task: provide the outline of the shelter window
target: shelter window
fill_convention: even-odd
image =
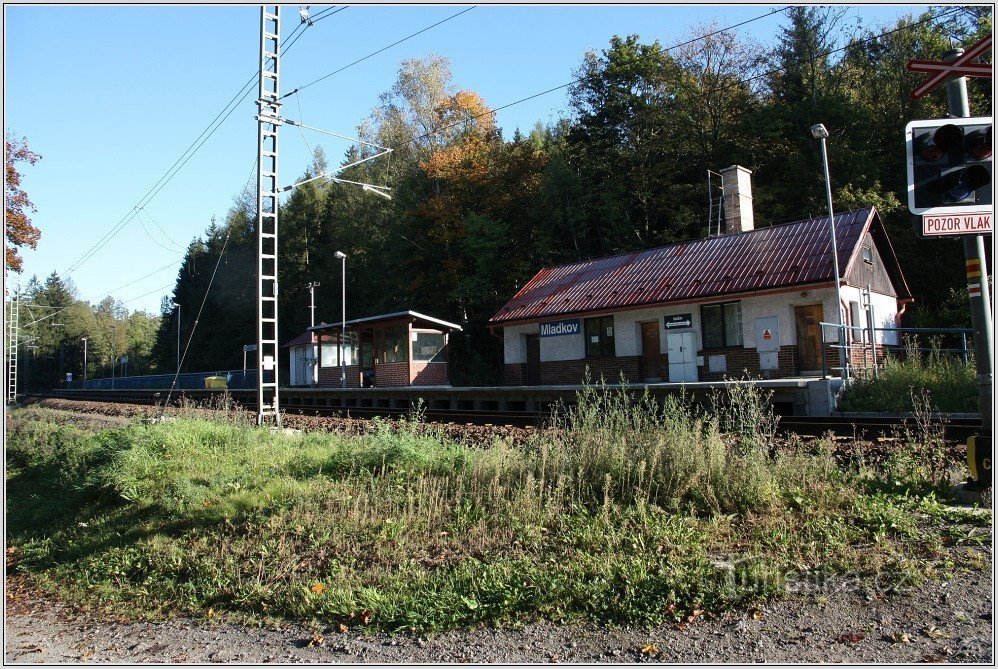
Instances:
[[[333,367],[338,365],[337,354],[337,344],[333,343],[321,343],[320,358],[320,366],[325,367]]]
[[[407,338],[408,330],[406,326],[395,326],[386,328],[378,332],[378,353],[376,362],[381,364],[390,363],[406,362],[408,359],[408,343]]]
[[[740,302],[729,302],[717,304],[705,305],[701,306],[701,316],[703,343],[704,348],[719,348],[727,346],[738,346],[743,344],[741,307]]]
[[[611,357],[615,355],[614,334],[614,320],[612,315],[585,319],[586,357]]]
[[[439,333],[419,332],[412,332],[413,344],[413,360],[423,362],[446,362],[445,336]]]

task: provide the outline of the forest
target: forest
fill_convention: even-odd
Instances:
[[[500,383],[502,342],[487,331],[487,320],[542,267],[704,237],[708,232],[707,173],[738,163],[752,170],[756,227],[826,214],[820,147],[807,129],[819,121],[828,127],[830,168],[836,212],[875,204],[884,221],[916,301],[905,315],[904,326],[968,326],[961,242],[921,238],[906,205],[904,127],[911,120],[945,117],[947,103],[942,89],[915,102],[908,95],[925,77],[904,69],[909,59],[937,59],[953,45],[970,44],[993,30],[990,7],[936,7],[877,28],[846,22],[844,7],[787,7],[782,30],[770,48],[710,25],[692,27],[677,49],[618,35],[604,49],[584,54],[569,90],[566,117],[507,135],[496,124],[489,100],[454,84],[447,59],[437,55],[401,62],[395,82],[356,131],[366,142],[394,149],[390,156],[337,172],[319,146],[304,174],[281,176],[286,184],[330,172],[343,179],[390,187],[391,201],[329,178],[316,179],[293,190],[280,208],[280,340],[288,341],[309,326],[309,282],[316,281],[317,322],[340,320],[340,250],[347,255],[346,318],[410,309],[461,324],[465,331],[451,338],[451,380],[455,385]],[[172,296],[164,296],[161,315],[131,314],[111,297],[95,306],[80,303],[77,317],[34,342],[38,384],[52,386],[61,370],[79,372],[80,328],[92,319],[108,332],[91,341],[91,357],[129,350],[132,373],[176,370],[177,311],[169,305],[206,305],[195,329],[192,314],[182,316],[179,331],[188,350],[183,370],[241,369],[243,344],[255,342],[255,189],[236,194],[230,211],[189,244]],[[55,275],[29,289],[26,300],[53,305],[73,300],[72,287]],[[969,80],[972,113],[989,116],[992,106],[990,79]],[[366,157],[374,150],[361,145],[340,157],[339,166]],[[73,347],[74,370],[59,364],[59,348]],[[90,377],[107,370],[91,364]]]

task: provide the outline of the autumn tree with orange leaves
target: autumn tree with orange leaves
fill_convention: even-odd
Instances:
[[[17,163],[25,162],[32,165],[42,157],[29,149],[26,138],[19,140],[8,134],[5,139],[5,267],[16,272],[21,272],[23,262],[16,249],[25,246],[35,249],[42,233],[31,222],[26,212],[35,212],[36,209],[21,186],[21,175],[17,168]]]

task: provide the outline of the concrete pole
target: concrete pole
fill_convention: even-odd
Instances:
[[[826,190],[827,204],[830,223],[835,291],[837,321],[839,325],[839,359],[842,372],[843,381],[849,383],[849,363],[847,355],[847,342],[842,309],[841,289],[840,285],[841,281],[837,250],[837,239],[830,182],[829,165],[825,137],[820,137]]]
[[[993,356],[991,345],[993,334],[990,294],[983,235],[965,235],[962,240],[965,254],[972,326],[974,331],[974,345],[979,398],[982,421],[982,431],[976,441],[977,461],[990,463],[986,471],[978,471],[982,475],[977,484],[982,488],[990,488],[993,483],[990,465],[993,455],[991,427],[993,416]],[[952,117],[966,118],[971,116],[965,76],[949,79],[946,86],[949,112]],[[964,53],[964,49],[954,49],[944,54],[943,60],[950,63]]]

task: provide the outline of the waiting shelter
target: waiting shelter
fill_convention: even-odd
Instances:
[[[323,323],[310,328],[283,346],[290,349],[290,386],[347,387],[448,386],[447,351],[449,333],[463,330],[459,325],[408,310],[329,324]]]

